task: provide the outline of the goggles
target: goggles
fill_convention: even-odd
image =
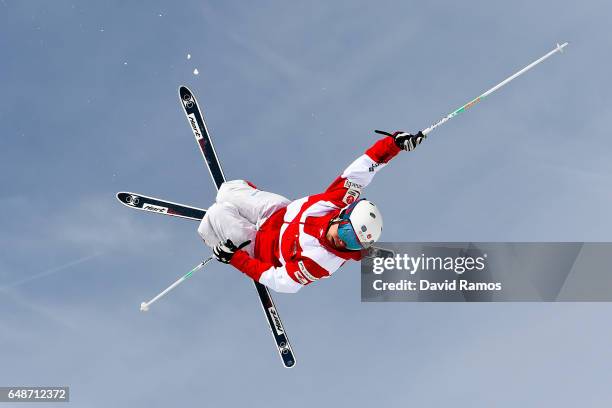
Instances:
[[[352,225],[350,221],[350,216],[357,203],[365,199],[360,199],[352,203],[347,207],[340,212],[339,216],[340,222],[338,228],[338,235],[341,240],[345,243],[347,249],[352,250],[359,250],[364,249],[364,247],[359,240]]]

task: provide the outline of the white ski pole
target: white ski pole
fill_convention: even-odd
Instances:
[[[569,42],[566,42],[560,45],[558,42],[556,47],[545,55],[531,63],[519,71],[512,75],[474,99],[452,112],[434,124],[422,131],[423,135],[427,135],[433,130],[444,123],[473,106],[489,95],[524,73],[545,60],[557,52],[563,52],[563,48],[567,46]],[[388,132],[380,131],[376,130],[377,133],[384,134],[391,136]]]
[[[211,256],[199,264],[190,271],[184,275],[171,285],[163,291],[149,301],[147,302],[142,302],[140,306],[140,310],[144,312],[149,311],[149,306],[165,295],[177,286],[187,279],[192,276],[192,274],[202,268],[214,258]]]
[[[468,109],[498,89],[502,87],[511,81],[545,60],[557,52],[563,52],[563,48],[567,46],[569,42],[566,42],[561,45],[557,43],[556,48],[551,51],[501,82],[481,95],[472,100],[449,114],[431,126],[421,132],[426,135],[436,128],[460,113]]]

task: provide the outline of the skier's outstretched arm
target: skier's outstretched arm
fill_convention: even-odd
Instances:
[[[303,258],[299,261],[290,261],[283,265],[278,267],[270,263],[266,262],[250,257],[248,253],[240,249],[251,241],[247,242],[239,246],[235,245],[229,240],[216,246],[213,250],[214,257],[221,262],[230,264],[254,280],[264,285],[277,292],[292,293],[296,292],[304,286],[313,282],[321,278],[328,277],[329,273],[315,262],[308,258]]]
[[[359,195],[361,189],[367,186],[372,180],[375,174],[381,169],[402,150],[410,151],[415,149],[417,145],[421,143],[425,136],[420,132],[415,135],[398,131],[377,141],[362,155],[352,162],[334,182],[326,189],[325,193],[331,193],[342,194],[338,197],[345,203],[354,199]]]
[[[311,283],[320,278],[330,276],[325,270],[309,259],[303,259],[298,262],[290,261],[279,267],[269,263],[250,257],[246,251],[238,251],[231,261],[231,265],[256,281],[264,285],[277,292],[294,293],[301,289],[304,286]]]

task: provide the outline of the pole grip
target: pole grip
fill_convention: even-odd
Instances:
[[[394,136],[390,133],[385,131],[379,130],[375,130],[375,133],[381,134],[387,136],[392,137]]]

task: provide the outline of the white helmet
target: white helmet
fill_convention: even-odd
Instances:
[[[346,244],[346,248],[352,250],[359,250],[364,248],[368,248],[378,241],[382,233],[383,220],[380,212],[376,205],[365,199],[361,199],[352,203],[341,211],[339,216],[340,222],[338,229],[338,234],[340,238]]]

